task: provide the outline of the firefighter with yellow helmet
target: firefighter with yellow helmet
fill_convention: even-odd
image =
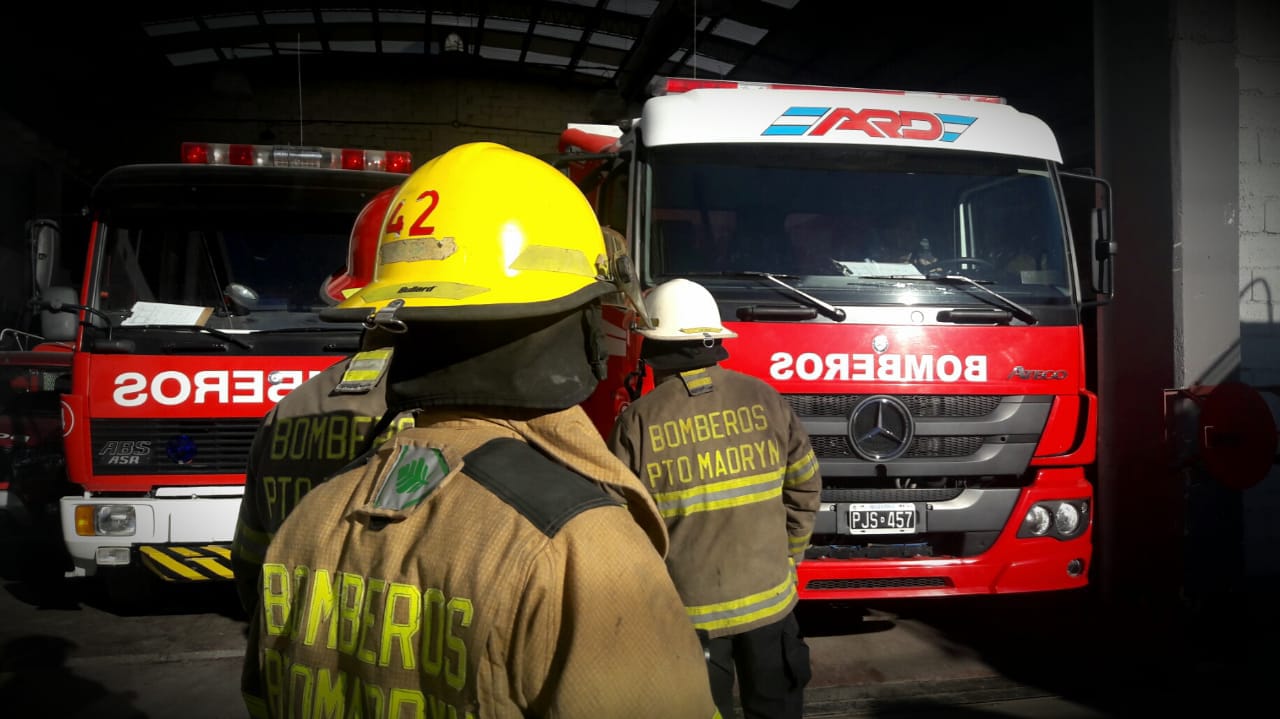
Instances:
[[[246,655],[246,686],[262,690],[245,698],[255,716],[310,715],[528,717],[715,717],[702,651],[663,562],[668,536],[652,499],[628,468],[612,455],[578,404],[593,391],[603,365],[598,301],[617,288],[609,279],[603,235],[586,200],[569,179],[540,159],[491,142],[460,145],[428,162],[405,180],[387,215],[373,281],[327,312],[332,317],[357,317],[396,336],[387,378],[388,412],[413,411],[416,422],[309,493],[287,518],[268,547],[262,571],[259,624]]]
[[[819,466],[805,429],[786,400],[762,379],[718,366],[729,355],[722,342],[738,335],[722,325],[718,305],[706,287],[686,279],[673,279],[654,288],[644,298],[649,324],[642,328],[641,358],[654,370],[654,388],[621,411],[609,439],[610,448],[645,482],[667,524],[671,545],[665,560],[691,621],[705,641],[712,690],[722,716],[733,716],[735,675],[744,716],[750,719],[798,719],[802,713],[804,688],[810,677],[809,653],[793,612],[798,600],[795,566],[802,561],[815,523],[821,485]]]

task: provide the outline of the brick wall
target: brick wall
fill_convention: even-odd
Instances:
[[[1280,6],[1263,2],[1241,2],[1238,8],[1237,45],[1237,66],[1239,74],[1239,171],[1239,218],[1242,344],[1241,372],[1244,382],[1260,386],[1280,385],[1280,289]]]
[[[1239,76],[1239,167],[1240,373],[1241,381],[1262,389],[1275,417],[1280,418],[1280,5],[1262,0],[1242,0],[1237,3],[1237,68]],[[1274,467],[1265,480],[1243,493],[1244,571],[1247,577],[1280,578],[1280,557],[1274,550],[1280,543],[1280,524],[1274,520],[1280,512],[1280,470]]]

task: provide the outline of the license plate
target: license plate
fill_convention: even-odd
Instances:
[[[849,504],[849,534],[910,534],[916,532],[916,512],[915,505],[911,503],[879,503],[875,504]]]

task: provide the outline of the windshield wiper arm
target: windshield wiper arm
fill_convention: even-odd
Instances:
[[[922,277],[918,276],[897,275],[889,276],[870,277],[866,279],[873,279],[922,280],[943,283],[952,283],[959,282],[966,283],[998,301],[999,305],[1011,311],[1015,317],[1030,325],[1038,323],[1036,316],[1029,310],[1005,296],[964,275],[944,274],[930,274]]]
[[[226,332],[201,325],[180,325],[158,324],[149,324],[145,325],[128,325],[124,327],[133,328],[159,330],[178,330],[199,333],[204,332],[230,343],[237,345],[246,350],[252,350],[254,346],[245,340]]]
[[[260,335],[303,333],[323,333],[342,332],[363,331],[363,325],[358,321],[345,321],[327,321],[322,325],[298,326],[270,328],[254,329],[254,335]]]
[[[801,298],[807,303],[829,318],[837,322],[843,322],[847,316],[845,310],[833,306],[783,281],[779,277],[793,278],[797,275],[756,271],[720,271],[718,272],[704,272],[680,273],[692,277],[746,277],[766,279],[780,286],[792,294]]]

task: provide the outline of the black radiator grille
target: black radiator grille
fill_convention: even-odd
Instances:
[[[909,448],[903,458],[924,458],[967,457],[978,451],[984,442],[984,438],[980,436],[933,436],[921,437],[917,436],[913,439]],[[815,435],[810,437],[812,447],[819,458],[856,458],[848,437],[843,435]]]
[[[139,474],[206,474],[243,473],[246,468],[250,445],[262,420],[254,419],[212,419],[92,420],[90,428],[94,470],[99,475]],[[169,455],[172,441],[176,459]]]
[[[891,502],[942,502],[954,499],[964,491],[961,487],[923,488],[861,488],[823,487],[821,491],[821,501],[826,502],[876,503]]]
[[[980,417],[988,415],[998,407],[1004,397],[991,395],[893,395],[905,404],[915,418],[953,418]],[[797,414],[802,417],[847,417],[858,403],[870,395],[831,394],[827,395],[790,394],[785,396]]]

